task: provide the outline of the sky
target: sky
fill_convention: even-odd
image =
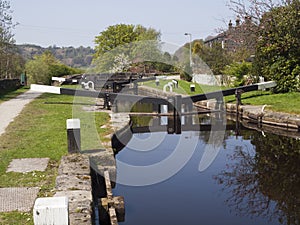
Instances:
[[[233,12],[229,10],[227,4],[228,0],[167,0],[71,0],[10,0],[12,15],[14,22],[18,24],[13,31],[15,38],[17,44],[34,44],[46,47],[55,45],[59,47],[65,47],[72,46],[76,47],[83,46],[95,47],[94,41],[95,37],[109,26],[122,23],[135,25],[140,24],[147,28],[151,27],[161,32],[161,41],[180,46],[189,41],[189,36],[185,36],[184,33],[190,33],[193,39],[204,39],[210,35],[214,35],[217,33],[216,29],[226,27],[226,23],[234,17]]]

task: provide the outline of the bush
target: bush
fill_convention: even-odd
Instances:
[[[246,81],[246,77],[252,76],[251,75],[252,67],[252,63],[247,62],[237,63],[239,62],[235,62],[231,64],[226,66],[224,70],[222,72],[223,74],[228,75],[234,76],[236,78],[234,82],[234,86],[240,86],[245,85]]]

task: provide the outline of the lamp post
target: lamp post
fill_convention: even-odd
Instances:
[[[190,63],[191,69],[193,64],[192,59],[192,34],[190,33],[186,33],[183,35],[189,36],[190,41],[189,45],[190,43],[189,54],[190,59]]]

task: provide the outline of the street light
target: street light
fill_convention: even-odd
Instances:
[[[190,33],[186,33],[183,35],[189,36],[190,41],[189,45],[190,44],[189,52],[190,60],[190,65],[192,69],[193,62],[192,61],[192,34]]]

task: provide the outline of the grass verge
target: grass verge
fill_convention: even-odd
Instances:
[[[74,98],[71,96],[44,94],[26,106],[22,112],[9,126],[4,134],[0,138],[0,187],[40,187],[39,197],[52,196],[59,163],[62,156],[67,154],[66,120],[72,117]],[[12,172],[6,173],[7,168],[12,159],[21,158],[40,158],[49,157],[50,161],[45,172],[16,173]],[[110,127],[100,128],[109,121],[109,114],[101,112],[94,113],[86,112],[82,112],[82,117],[86,119],[80,123],[86,128],[95,127],[97,134],[97,140],[93,142],[99,143],[100,138],[110,133]],[[8,213],[0,213],[0,224],[25,224],[32,225],[33,221],[31,213],[10,212]],[[89,143],[91,148],[94,147]],[[79,103],[78,106],[83,107]]]

